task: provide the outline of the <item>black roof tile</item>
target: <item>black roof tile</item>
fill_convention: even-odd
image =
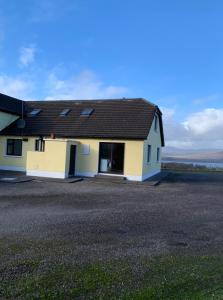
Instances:
[[[164,145],[164,141],[161,112],[157,106],[144,99],[138,98],[134,99],[90,100],[36,101],[25,101],[25,118],[26,125],[24,129],[18,129],[15,122],[1,132],[0,135],[49,136],[53,133],[56,137],[93,138],[104,138],[127,139],[146,139],[150,130],[154,115],[157,111],[160,119],[162,144]],[[89,116],[81,116],[81,112],[87,108],[93,109],[93,113]],[[40,113],[32,118],[29,113],[34,109],[41,109]],[[60,114],[64,109],[70,109],[69,115],[61,118]]]
[[[23,101],[6,95],[0,93],[0,111],[1,111],[13,114],[20,115],[22,114],[22,107]]]

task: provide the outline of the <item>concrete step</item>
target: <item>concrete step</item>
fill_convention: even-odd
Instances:
[[[99,180],[112,181],[122,182],[126,180],[127,180],[125,176],[106,175],[102,174],[96,174],[94,178]]]
[[[65,183],[74,183],[78,182],[83,181],[83,178],[81,177],[72,177],[63,179],[55,178],[38,177],[35,177],[36,182],[37,181],[48,182]]]

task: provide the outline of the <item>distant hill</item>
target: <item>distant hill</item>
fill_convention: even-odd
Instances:
[[[193,161],[200,162],[206,162],[223,163],[223,151],[215,150],[214,151],[208,150],[185,150],[174,148],[170,149],[164,149],[162,157],[163,157],[163,161],[188,161],[195,162]]]

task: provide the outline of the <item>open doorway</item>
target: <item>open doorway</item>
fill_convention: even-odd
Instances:
[[[69,172],[69,177],[75,176],[75,170],[76,154],[76,145],[71,145],[70,148],[70,157]]]
[[[107,143],[101,142],[99,148],[99,172],[101,173],[120,174],[120,175],[124,174],[124,143]]]

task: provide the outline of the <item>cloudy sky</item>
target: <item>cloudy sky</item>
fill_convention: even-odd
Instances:
[[[76,99],[130,97],[144,97],[159,105],[163,111],[167,146],[200,149],[206,148],[223,149],[223,20],[222,16],[223,4],[221,0],[112,0],[19,0],[0,0],[0,92],[24,99]]]

